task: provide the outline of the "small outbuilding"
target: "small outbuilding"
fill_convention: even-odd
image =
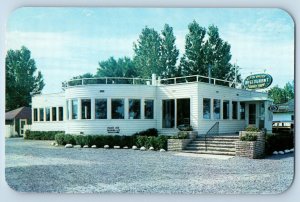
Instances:
[[[31,108],[29,107],[21,107],[14,110],[6,112],[5,115],[5,129],[6,129],[5,133],[5,137],[23,136],[25,132],[26,129],[30,127],[29,126],[31,123]]]

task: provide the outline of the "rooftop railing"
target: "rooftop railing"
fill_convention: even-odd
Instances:
[[[115,77],[101,77],[97,78],[89,78],[73,79],[69,81],[65,82],[62,83],[62,87],[65,88],[75,86],[91,85],[96,84],[123,84],[142,85],[151,85],[151,80],[149,79],[133,78]]]
[[[135,78],[113,77],[100,77],[96,78],[89,78],[73,79],[62,83],[62,87],[65,88],[75,86],[93,85],[96,84],[121,84],[142,85],[152,85],[152,80],[150,79]],[[197,75],[191,75],[193,76],[176,77],[164,79],[158,79],[154,85],[171,85],[187,83],[202,82],[211,84],[216,85],[220,85],[230,87],[236,87],[237,83],[230,81],[222,80],[220,79]]]

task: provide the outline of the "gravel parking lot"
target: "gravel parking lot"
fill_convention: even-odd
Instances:
[[[14,138],[6,140],[6,180],[10,187],[21,192],[46,192],[69,193],[152,193],[215,194],[227,194],[280,193],[286,190],[291,186],[294,175],[294,154],[289,154],[273,156],[260,160],[251,160],[246,158],[194,155],[190,155],[172,152],[136,151],[129,149],[86,149],[55,147],[50,145],[51,141],[32,141]]]

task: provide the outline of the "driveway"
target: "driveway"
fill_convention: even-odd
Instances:
[[[15,138],[6,140],[6,180],[9,186],[16,191],[27,192],[85,193],[152,193],[215,194],[225,194],[280,193],[286,190],[291,186],[294,175],[294,154],[289,154],[274,156],[258,160],[254,160],[238,157],[216,156],[189,154],[174,152],[136,151],[129,149],[86,149],[55,147],[50,145],[51,141],[37,141]]]

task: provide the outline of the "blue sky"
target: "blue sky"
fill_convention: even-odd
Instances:
[[[294,78],[294,23],[292,19],[285,11],[278,9],[233,9],[161,8],[36,8],[19,8],[12,13],[7,23],[6,41],[7,49],[19,49],[23,45],[29,48],[38,68],[44,76],[46,85],[42,93],[61,92],[61,82],[86,72],[95,73],[98,67],[98,62],[107,59],[111,56],[117,57],[133,56],[133,42],[137,41],[139,35],[145,26],[161,31],[166,22],[173,28],[176,39],[176,44],[180,51],[181,56],[184,52],[185,36],[188,32],[188,24],[195,20],[204,27],[214,24],[219,28],[221,38],[231,44],[232,63],[237,63],[241,68],[241,73],[243,78],[252,73],[261,73],[265,71],[273,76],[274,81],[271,87],[277,85],[283,87],[286,82],[291,82]]]

